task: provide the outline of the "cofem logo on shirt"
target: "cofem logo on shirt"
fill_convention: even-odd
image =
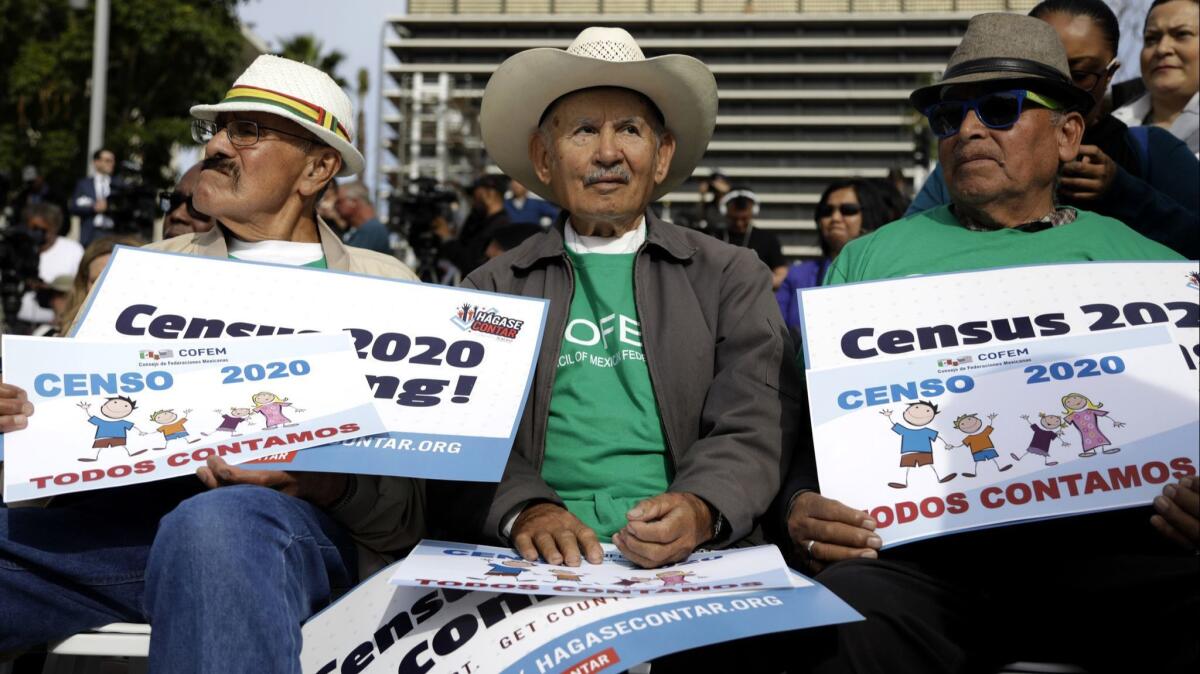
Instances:
[[[524,320],[503,316],[494,308],[486,308],[464,303],[457,308],[455,317],[450,320],[463,330],[483,333],[507,339],[515,339],[524,325]]]

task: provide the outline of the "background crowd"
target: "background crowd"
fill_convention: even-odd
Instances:
[[[1191,0],[1153,3],[1142,34],[1123,38],[1142,42],[1140,80],[1114,84],[1121,35],[1116,16],[1101,0],[1049,0],[1038,5],[1037,15],[1053,24],[1067,49],[1075,84],[1095,99],[1078,159],[1063,166],[1059,202],[1111,216],[1188,257],[1200,255],[1197,216],[1200,210],[1197,92],[1200,87],[1196,3]],[[156,192],[145,182],[138,160],[119,158],[112,149],[102,148],[92,154],[92,171],[60,193],[35,165],[0,167],[0,194],[5,228],[0,247],[2,306],[6,331],[28,334],[57,334],[68,326],[79,294],[68,280],[88,274],[84,267],[110,250],[115,237],[131,245],[212,228],[212,220],[195,209],[190,198],[197,171],[185,169],[175,185]],[[386,204],[373,203],[369,189],[361,182],[346,182],[329,189],[320,203],[319,215],[351,245],[396,256],[429,282],[455,284],[479,266],[554,223],[559,209],[517,181],[487,173],[468,185],[418,179]],[[772,229],[755,226],[760,204],[753,184],[735,184],[717,168],[698,184],[698,202],[655,211],[680,224],[754,251],[772,272],[781,311],[790,330],[800,327],[794,291],[818,284],[846,242],[898,219],[950,202],[941,167],[936,165],[925,184],[910,186],[897,166],[886,179],[842,179],[825,186],[813,213],[822,254],[812,259],[789,261]]]

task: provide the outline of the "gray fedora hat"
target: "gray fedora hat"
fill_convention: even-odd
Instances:
[[[945,87],[961,84],[995,83],[1012,88],[1028,88],[1050,97],[1072,110],[1086,114],[1095,103],[1090,94],[1073,83],[1064,46],[1053,27],[1041,19],[1018,14],[1000,13],[988,13],[973,16],[959,45],[952,55],[939,83],[914,90],[909,100],[917,110],[923,112],[940,98]]]

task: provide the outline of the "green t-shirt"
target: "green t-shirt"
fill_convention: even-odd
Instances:
[[[945,272],[966,271],[998,267],[1083,261],[1154,261],[1183,259],[1179,254],[1137,233],[1117,220],[1079,209],[1075,222],[1034,232],[1009,229],[981,232],[969,230],[958,223],[947,204],[891,223],[868,235],[848,243],[825,276],[826,285]]]
[[[542,477],[564,501],[568,510],[606,541],[626,524],[625,513],[642,499],[667,491],[671,473],[661,421],[643,350],[634,294],[633,269],[636,254],[567,253],[575,273],[574,293],[563,338],[550,405]]]

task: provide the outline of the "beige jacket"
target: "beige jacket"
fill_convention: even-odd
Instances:
[[[406,478],[364,475],[352,475],[354,493],[351,499],[329,513],[346,528],[358,544],[360,578],[364,578],[394,560],[396,552],[405,551],[421,539],[424,528],[424,481]],[[319,235],[328,268],[359,274],[418,281],[415,274],[397,259],[373,251],[345,246],[337,235],[322,221],[318,220]],[[227,259],[228,251],[222,229],[218,227],[205,233],[185,235],[146,246],[146,249]]]

